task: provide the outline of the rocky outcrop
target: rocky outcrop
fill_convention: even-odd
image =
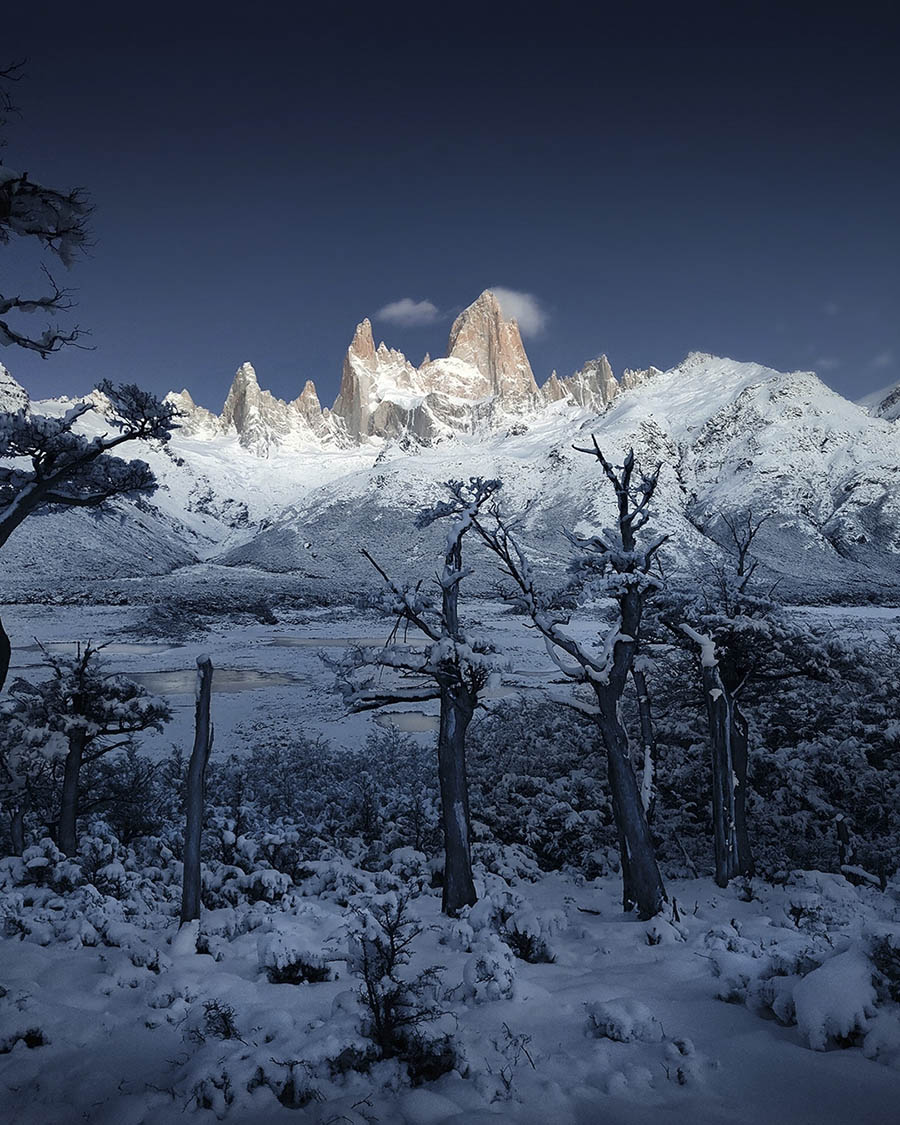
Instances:
[[[0,363],[0,411],[12,413],[29,407],[29,396],[25,390],[12,376],[4,365]]]
[[[237,371],[217,423],[220,431],[236,433],[242,446],[263,457],[280,448],[316,444],[326,441],[342,445],[343,433],[329,412],[321,408],[314,383],[308,379],[299,397],[288,403],[279,399],[266,390],[260,388],[255,370],[250,363],[244,363]]]
[[[208,436],[213,436],[221,431],[220,421],[218,416],[211,411],[195,403],[190,393],[186,388],[179,392],[172,392],[165,396],[165,401],[174,405],[179,413],[178,426],[183,433],[193,435],[204,434]]]
[[[586,363],[583,368],[572,375],[561,379],[557,375],[555,371],[541,389],[541,396],[545,404],[565,400],[594,412],[602,412],[618,393],[619,387],[606,356],[602,355]]]
[[[627,369],[623,372],[620,383],[621,390],[629,390],[642,385],[662,374],[661,370],[653,366],[646,369]]]
[[[870,410],[871,415],[890,421],[900,420],[900,383],[882,396]]]

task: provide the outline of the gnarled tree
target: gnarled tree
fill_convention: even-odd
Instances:
[[[28,172],[15,171],[0,162],[0,244],[8,244],[14,240],[23,240],[51,254],[67,269],[90,244],[88,222],[93,209],[83,189],[56,189],[34,180]],[[27,330],[23,321],[42,313],[49,317],[72,308],[70,291],[58,285],[46,265],[42,264],[40,269],[45,281],[43,292],[17,293],[7,290],[5,279],[0,297],[0,346],[16,346],[37,353],[44,358],[67,345],[75,344],[83,334],[77,326],[64,330],[56,328],[51,320],[38,334]],[[0,146],[6,143],[4,131],[10,116],[16,112],[11,93],[12,85],[21,78],[22,65],[15,63],[0,69]]]
[[[578,705],[596,721],[605,748],[623,878],[623,901],[626,911],[636,907],[641,918],[653,917],[661,908],[666,895],[656,858],[638,783],[629,756],[628,736],[621,719],[620,705],[638,646],[644,601],[656,590],[659,581],[649,573],[653,559],[666,537],[656,534],[640,545],[637,535],[649,520],[649,507],[657,485],[659,468],[649,474],[636,472],[634,452],[630,451],[621,466],[615,467],[604,457],[595,438],[591,448],[578,450],[596,458],[615,493],[617,509],[616,527],[590,537],[568,536],[580,555],[579,566],[603,578],[606,593],[616,601],[617,614],[599,649],[579,642],[565,628],[569,617],[553,609],[536,584],[528,560],[500,514],[495,512],[492,527],[479,517],[474,522],[487,546],[496,554],[515,587],[514,599],[525,609],[544,638],[549,655],[568,681],[590,687],[596,703]]]
[[[158,484],[148,465],[142,460],[126,461],[112,454],[120,445],[141,440],[167,442],[179,414],[173,406],[132,384],[113,385],[106,380],[99,385],[100,403],[80,402],[60,417],[37,416],[25,409],[0,415],[0,463],[0,495],[0,549],[27,517],[41,509],[96,508],[116,497],[153,493]],[[79,418],[99,408],[111,429],[92,438],[74,430]],[[0,688],[4,685],[9,665],[9,642],[0,622]]]
[[[477,901],[472,874],[470,815],[465,751],[467,730],[495,665],[490,644],[467,637],[459,620],[459,594],[461,582],[472,572],[463,566],[463,539],[473,527],[481,509],[501,486],[497,480],[472,479],[468,483],[448,481],[451,498],[420,514],[416,524],[421,528],[441,519],[449,521],[442,571],[438,578],[440,601],[436,606],[421,593],[421,583],[410,590],[397,585],[367,551],[362,552],[387,583],[397,622],[387,645],[382,650],[359,650],[350,667],[344,669],[343,689],[352,711],[370,710],[398,703],[439,700],[438,766],[441,797],[445,860],[442,909],[450,915]],[[425,647],[417,653],[395,643],[400,625],[412,626],[425,636]],[[400,683],[383,685],[374,681],[372,670],[399,672]]]

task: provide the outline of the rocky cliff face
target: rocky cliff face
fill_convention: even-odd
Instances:
[[[457,317],[451,329],[448,348],[450,357],[472,366],[484,376],[492,393],[502,400],[510,403],[527,399],[538,392],[531,366],[524,349],[517,322],[513,319],[505,319],[494,293],[487,289]]]
[[[569,401],[594,412],[601,412],[618,394],[619,388],[606,355],[589,361],[581,370],[568,377],[560,378],[554,372],[541,389],[542,399],[547,403],[563,400]]]
[[[900,383],[887,392],[874,403],[870,409],[871,415],[890,421],[900,421]]]
[[[29,405],[29,397],[25,389],[18,384],[3,364],[0,364],[0,412],[15,412],[22,409],[27,409]]]

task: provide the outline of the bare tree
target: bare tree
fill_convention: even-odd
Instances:
[[[205,777],[213,741],[213,729],[210,718],[210,709],[213,669],[209,656],[199,656],[197,660],[197,681],[195,711],[195,737],[187,775],[186,799],[187,811],[183,863],[183,881],[180,926],[200,917],[201,868],[200,856],[204,803]]]
[[[362,552],[388,585],[397,622],[387,645],[382,650],[359,652],[344,686],[350,708],[355,711],[371,710],[402,702],[439,700],[438,769],[441,795],[445,861],[442,910],[451,915],[476,901],[471,862],[471,828],[465,751],[467,731],[495,663],[488,644],[467,638],[459,618],[459,593],[461,582],[472,572],[463,566],[463,539],[473,527],[481,509],[501,485],[497,480],[472,479],[467,483],[452,481],[447,484],[452,498],[421,514],[416,523],[422,528],[438,520],[449,520],[443,566],[439,579],[440,605],[431,605],[421,593],[421,583],[411,590],[398,586],[367,551]],[[400,625],[412,626],[427,638],[424,650],[415,653],[395,643]],[[359,671],[372,667],[397,671],[408,686],[375,684],[371,678],[360,681]]]
[[[8,244],[14,239],[29,240],[51,254],[66,268],[70,267],[79,253],[83,253],[91,243],[88,225],[92,207],[83,189],[59,190],[33,180],[28,172],[15,171],[0,162],[0,244]],[[67,345],[75,344],[84,335],[77,326],[67,330],[59,330],[50,323],[38,334],[32,334],[9,318],[43,313],[51,316],[72,309],[71,292],[57,284],[45,264],[40,268],[45,280],[44,291],[35,293],[0,292],[0,346],[15,346],[36,352],[44,358]],[[11,85],[21,79],[22,63],[13,63],[0,70],[0,147],[5,146],[4,128],[17,109],[12,100]]]
[[[730,541],[726,547],[733,556],[735,573],[741,579],[740,590],[745,589],[758,565],[758,560],[750,554],[754,540],[765,522],[772,517],[768,514],[755,518],[751,509],[741,511],[722,513],[722,520],[729,533]]]
[[[36,416],[25,410],[0,415],[0,460],[9,463],[0,467],[0,549],[27,517],[42,509],[97,508],[114,497],[151,494],[158,485],[148,465],[142,460],[126,461],[110,454],[121,445],[142,440],[167,442],[179,416],[175,407],[132,384],[113,385],[106,380],[97,387],[103,397],[98,405],[112,431],[90,438],[74,431],[79,419],[98,408],[97,403],[80,402],[61,417]],[[0,689],[5,682],[9,664],[9,642],[0,622]]]
[[[580,554],[580,568],[598,573],[617,604],[618,613],[599,650],[575,640],[565,629],[569,617],[551,609],[547,599],[537,588],[527,559],[501,516],[495,512],[492,528],[476,517],[475,523],[485,543],[497,556],[516,589],[515,597],[544,637],[549,655],[570,683],[588,685],[595,698],[595,704],[575,704],[596,721],[605,748],[623,875],[623,903],[626,910],[637,907],[640,917],[648,918],[658,913],[666,899],[638,783],[629,757],[628,737],[620,716],[620,705],[639,641],[641,618],[645,600],[659,584],[650,573],[651,563],[667,536],[652,536],[640,546],[636,534],[646,525],[660,470],[636,475],[633,449],[618,468],[607,461],[594,438],[592,449],[575,448],[596,458],[616,495],[617,515],[616,528],[585,538],[569,534],[569,538]]]

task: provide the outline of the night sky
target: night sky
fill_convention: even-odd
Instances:
[[[261,19],[246,5],[241,19],[170,18],[165,9],[102,19],[100,4],[68,19],[51,5],[34,15],[4,13],[0,62],[27,57],[26,76],[14,91],[22,116],[8,130],[3,162],[53,186],[85,186],[96,204],[92,255],[58,277],[77,290],[76,321],[91,332],[92,351],[66,350],[45,361],[8,347],[0,358],[34,396],[83,392],[101,377],[135,380],[160,392],[188,386],[198,401],[218,411],[236,366],[251,360],[264,386],[289,399],[312,377],[326,406],[336,394],[344,351],[358,320],[370,315],[377,335],[418,363],[425,351],[444,355],[451,318],[488,286],[526,294],[526,345],[539,383],[555,368],[566,375],[603,350],[615,368],[674,365],[690,350],[710,351],[783,369],[812,369],[851,399],[900,379],[900,106],[897,53],[875,27],[868,46],[788,46],[752,46],[753,35],[597,37],[575,27],[502,35],[472,19],[447,28],[378,20],[377,34]],[[24,245],[0,247],[0,292],[36,286],[38,260]]]

